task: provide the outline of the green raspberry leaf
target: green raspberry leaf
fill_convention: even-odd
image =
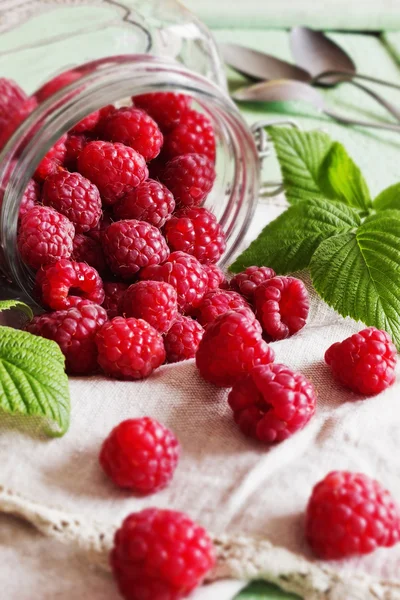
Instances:
[[[19,309],[26,314],[29,319],[33,319],[33,314],[32,310],[28,305],[21,301],[12,299],[10,300],[4,300],[0,301],[0,312],[14,308],[18,308]]]
[[[321,187],[324,192],[326,197],[342,202],[356,208],[366,211],[372,206],[372,202],[367,184],[359,168],[347,153],[344,147],[339,142],[334,142],[321,167],[319,181]]]
[[[314,199],[300,202],[287,210],[275,220],[266,226],[262,232],[230,267],[231,271],[237,273],[251,265],[266,266],[272,267],[276,272],[281,274],[298,271],[308,267],[311,257],[322,241],[336,234],[352,231],[360,225],[361,221],[357,211],[343,204],[322,199]]]
[[[240,593],[235,600],[301,600],[299,596],[282,590],[276,586],[266,582],[261,581],[257,582],[253,582],[243,590]]]
[[[332,145],[332,140],[326,133],[316,130],[305,132],[299,130],[280,127],[268,127],[268,133],[272,140],[280,164],[286,197],[289,204],[295,204],[303,200],[325,197],[319,183],[320,169]]]
[[[0,409],[9,414],[18,414],[43,417],[48,421],[57,425],[57,431],[47,426],[46,431],[47,435],[56,436],[63,435],[69,427],[70,413],[70,402],[68,380],[64,370],[64,356],[55,342],[36,336],[26,332],[7,327],[0,327]]]
[[[400,210],[400,182],[389,187],[384,190],[377,196],[373,202],[373,207],[375,210],[382,211],[390,209]]]
[[[320,296],[331,306],[341,314],[363,322],[368,326],[373,326],[385,330],[391,335],[396,346],[400,350],[400,260],[400,212],[388,210],[367,218],[357,231],[334,236],[322,242],[311,259],[310,268],[313,284]]]

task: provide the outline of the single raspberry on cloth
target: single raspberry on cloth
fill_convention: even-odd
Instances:
[[[172,363],[194,358],[197,350],[204,333],[203,327],[196,321],[189,317],[185,316],[179,315],[164,336],[164,343],[166,354],[167,362]]]
[[[169,158],[189,153],[197,153],[205,156],[214,163],[216,154],[216,141],[213,126],[209,118],[204,114],[193,110],[189,110],[182,115],[179,124],[165,135],[165,141],[163,150]]]
[[[43,181],[50,175],[57,172],[62,164],[65,162],[66,152],[66,145],[67,135],[65,134],[54,144],[42,159],[35,171],[34,176],[39,182]]]
[[[167,131],[180,123],[185,113],[189,110],[191,102],[190,96],[185,95],[172,92],[156,92],[132,97],[135,106],[143,109],[154,119],[163,131]]]
[[[180,451],[180,445],[172,431],[154,419],[149,417],[125,420],[115,427],[103,443],[99,457],[99,461],[104,471],[117,486],[146,494],[153,493],[167,486],[171,481],[178,463]]]
[[[105,273],[108,269],[100,242],[86,235],[80,234],[76,234],[73,243],[73,251],[70,259],[77,262],[85,262],[96,270],[101,275]]]
[[[236,382],[228,397],[229,404],[234,413],[234,419],[244,434],[259,440],[267,444],[281,442],[306,425],[314,414],[316,407],[316,394],[312,384],[300,373],[293,372],[290,368],[281,364],[269,364],[255,367],[241,379]]]
[[[233,291],[216,289],[207,292],[203,298],[200,304],[195,311],[194,314],[203,327],[207,327],[211,323],[220,315],[226,313],[227,311],[241,309],[247,309],[254,319],[254,316],[248,303],[241,295]]]
[[[229,282],[231,289],[238,292],[250,301],[253,299],[256,288],[266,281],[276,276],[276,274],[274,270],[268,267],[250,266],[243,271],[235,275]]]
[[[165,333],[169,328],[178,315],[177,296],[177,292],[173,286],[163,281],[142,281],[132,284],[123,295],[120,302],[120,314],[127,317],[133,317],[142,319],[146,321],[161,333]]]
[[[175,201],[171,192],[161,183],[152,179],[148,179],[123,197],[118,203],[114,205],[113,211],[117,219],[135,219],[147,222],[159,228],[163,226],[175,208]]]
[[[330,473],[321,481],[314,486],[306,511],[306,539],[317,556],[324,559],[340,559],[355,555],[369,554],[379,547],[391,547],[400,541],[400,512],[390,493],[375,480],[363,474],[344,471],[335,471]]]
[[[160,175],[160,179],[172,193],[178,207],[198,205],[205,199],[212,188],[216,176],[213,163],[206,157],[199,154],[184,154],[173,159],[168,162]]]
[[[274,361],[274,351],[262,338],[262,332],[248,316],[239,312],[229,311],[215,319],[207,328],[196,353],[196,364],[201,376],[207,381],[221,387],[231,387],[255,366],[268,364]]]
[[[325,361],[330,367],[334,377],[342,384],[357,393],[364,395],[374,395],[380,393],[395,382],[395,370],[397,359],[397,351],[388,334],[373,327],[369,327],[351,336],[343,341],[334,344],[325,352]]]
[[[128,288],[129,284],[121,282],[115,282],[111,281],[109,282],[103,281],[103,285],[105,294],[105,298],[102,305],[105,309],[110,320],[115,317],[119,315],[119,304],[121,301],[123,295]]]
[[[212,542],[206,531],[184,514],[175,511],[150,508],[129,515],[115,534],[114,545],[111,555],[111,566],[121,594],[125,600],[181,600],[201,584],[205,576],[215,565],[215,553]]]

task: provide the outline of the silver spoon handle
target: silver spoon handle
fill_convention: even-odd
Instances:
[[[321,112],[323,112],[328,116],[332,118],[340,123],[348,125],[355,125],[370,128],[381,129],[400,133],[400,125],[391,124],[387,123],[378,123],[353,119],[348,118],[341,115],[329,109],[325,109]]]
[[[393,104],[371,89],[353,80],[345,81],[351,84],[369,95],[376,101],[380,104],[391,114],[400,122],[400,110]]]
[[[317,75],[317,76],[313,78],[312,82],[323,82],[323,80],[330,76],[343,76],[343,80],[361,79],[367,81],[400,90],[400,84],[398,84],[370,76],[365,75],[357,73],[353,73],[344,71],[339,71],[334,70],[330,71],[326,71]]]

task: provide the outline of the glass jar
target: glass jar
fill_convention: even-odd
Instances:
[[[227,237],[227,249],[221,265],[229,264],[250,224],[258,198],[260,171],[260,164],[253,135],[225,91],[222,69],[210,34],[183,10],[184,19],[175,2],[129,2],[129,6],[153,8],[147,18],[144,13],[129,13],[132,20],[119,22],[112,36],[115,53],[108,46],[106,58],[102,53],[93,61],[77,67],[76,62],[81,53],[75,54],[71,65],[71,53],[58,54],[58,69],[47,70],[45,80],[65,70],[65,59],[80,77],[42,102],[22,124],[9,141],[0,156],[0,189],[4,189],[0,215],[0,265],[3,272],[31,300],[34,275],[21,260],[16,245],[19,208],[24,191],[37,166],[45,154],[62,135],[88,114],[108,104],[114,104],[132,96],[158,91],[171,91],[188,94],[193,97],[196,108],[206,113],[213,123],[217,142],[216,181],[204,205],[216,215]],[[180,38],[179,53],[177,42],[168,56],[159,56],[160,48],[167,47],[165,23],[174,23],[174,33]],[[124,54],[117,54],[121,49],[117,42],[121,29],[129,21],[129,40],[134,19],[136,45],[124,44]],[[160,22],[158,10],[161,5],[169,9],[169,20]],[[191,46],[198,52],[201,45],[206,50],[201,61],[187,49]],[[0,63],[0,75],[12,76],[24,86],[24,78],[11,71],[2,72]],[[68,30],[69,49],[77,43],[76,37]],[[150,47],[157,55],[135,53],[139,50],[149,50],[149,38],[153,41]],[[49,37],[45,45],[46,55],[51,51]],[[43,78],[32,84],[33,89],[43,83]],[[84,42],[86,33],[79,31],[78,36]],[[39,64],[39,56],[28,64]],[[48,18],[47,13],[34,19]],[[65,43],[56,38],[55,44]],[[108,8],[116,3],[106,2]],[[70,12],[76,8],[67,7]],[[56,59],[52,56],[52,66]]]

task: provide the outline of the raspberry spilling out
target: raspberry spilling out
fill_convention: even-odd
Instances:
[[[189,317],[179,315],[167,332],[164,337],[164,343],[166,354],[167,362],[173,363],[193,358],[195,357],[198,347],[204,333],[203,327],[196,321]]]
[[[236,382],[228,397],[229,404],[234,413],[234,419],[244,434],[267,444],[281,442],[306,425],[314,414],[316,407],[316,393],[311,383],[300,373],[294,372],[285,365],[277,364],[269,364],[255,367],[241,379]]]
[[[177,292],[173,286],[163,281],[141,281],[130,286],[122,297],[120,304],[120,311],[123,316],[143,319],[161,333],[165,333],[169,328],[178,315],[177,296]]]
[[[189,110],[191,102],[191,98],[187,95],[170,92],[156,92],[133,97],[132,99],[135,105],[148,113],[157,123],[162,130],[166,131],[178,125],[185,113]]]
[[[66,145],[67,135],[65,133],[47,153],[43,158],[36,169],[34,176],[38,181],[43,181],[50,175],[57,172],[62,164],[64,163],[66,155]]]
[[[222,288],[227,285],[226,276],[220,268],[213,264],[202,265],[208,276],[208,290],[210,291],[221,287]]]
[[[207,328],[196,353],[196,364],[201,376],[207,381],[221,387],[232,387],[245,374],[258,365],[267,365],[274,361],[274,350],[263,340],[261,331],[247,315],[232,311],[228,311],[215,319]]]
[[[31,333],[57,342],[66,359],[66,371],[71,374],[90,374],[98,370],[97,359],[97,348],[94,340],[96,332],[107,320],[106,311],[101,307],[81,298],[77,298],[73,306],[67,309],[44,314],[33,319],[25,329]]]
[[[148,179],[126,195],[113,207],[116,218],[121,219],[133,219],[145,221],[159,228],[163,226],[175,208],[175,201],[171,192],[160,182]]]
[[[244,309],[241,314],[246,314],[246,309],[254,320],[254,315],[246,300],[239,294],[232,291],[216,289],[207,292],[194,313],[198,321],[205,327],[206,327],[215,320],[218,316],[231,310],[235,311],[239,309]]]
[[[111,206],[148,177],[148,170],[144,158],[133,149],[120,143],[114,143],[102,141],[90,141],[83,149],[78,158],[78,171],[92,182],[99,189],[103,202]]]
[[[2,77],[0,79],[0,115],[6,114],[16,106],[20,105],[27,100],[27,96],[23,89],[14,81],[10,79]]]
[[[374,395],[380,393],[395,382],[395,368],[397,360],[397,351],[388,334],[373,327],[369,327],[351,336],[343,341],[334,344],[325,352],[325,362],[329,365],[334,376],[340,383],[357,393],[364,395]]]
[[[379,547],[391,547],[400,541],[400,512],[391,495],[380,483],[363,474],[343,471],[335,471],[330,473],[314,487],[307,507],[306,518],[306,534],[307,540],[315,554],[319,557],[325,559],[340,559],[355,555],[369,554]]]
[[[36,99],[31,97],[10,107],[4,112],[0,98],[0,148],[1,150],[12,135],[21,124],[33,111],[37,106]]]
[[[102,305],[105,309],[110,320],[115,317],[119,315],[119,306],[123,295],[129,287],[129,284],[120,282],[107,282],[103,281],[103,285],[105,294],[105,298]]]
[[[144,320],[132,318],[124,318],[118,316],[103,325],[96,335],[96,342],[98,350],[98,362],[105,373],[118,379],[141,379],[148,376],[165,361],[165,352],[162,335]]]
[[[19,213],[19,218],[21,218],[32,208],[39,203],[41,192],[40,186],[35,180],[31,179],[28,184],[25,190],[21,203]]]
[[[44,205],[50,206],[68,218],[74,225],[77,233],[81,233],[86,232],[96,227],[102,214],[102,208],[100,195],[97,187],[79,173],[71,173],[63,169],[61,169],[45,179],[43,187],[42,200]]]
[[[94,268],[83,262],[76,262],[65,259],[62,259],[53,264],[48,265],[37,272],[36,279],[36,284],[42,300],[46,306],[56,310],[70,307],[70,296],[78,296],[101,305],[105,298],[102,280],[97,272]]]
[[[134,149],[148,161],[157,157],[163,144],[163,136],[156,122],[145,112],[139,109],[132,107],[123,107],[112,112],[102,123],[102,134],[105,139],[114,142],[119,142]]]
[[[63,258],[69,258],[73,249],[73,242],[75,231],[73,224],[64,216],[60,214],[51,208],[38,205],[29,210],[21,219],[17,240],[18,248],[22,258],[27,265],[34,269],[38,269],[43,265],[47,265]]]
[[[231,289],[239,293],[250,301],[253,300],[255,291],[258,286],[276,276],[276,274],[273,269],[266,267],[251,266],[234,276],[230,281],[230,285]]]
[[[76,234],[73,243],[73,251],[70,259],[76,262],[85,262],[96,270],[100,274],[107,272],[107,266],[100,242],[85,235],[81,234]]]
[[[172,478],[178,463],[180,451],[180,445],[173,432],[154,419],[147,417],[125,420],[113,429],[103,443],[99,458],[100,463],[104,471],[117,486],[146,494],[153,493],[167,486]]]
[[[211,212],[204,208],[194,207],[188,207],[176,212],[166,224],[164,229],[166,238],[169,246],[171,250],[182,251],[195,256],[202,263],[214,263],[219,260],[226,248],[225,235],[215,216]]]
[[[212,542],[205,530],[184,514],[175,511],[150,508],[137,513],[133,513],[126,518],[116,533],[110,559],[113,572],[121,594],[125,600],[180,600],[201,584],[205,576],[215,565],[215,553]]]
[[[200,263],[194,257],[182,252],[172,252],[165,264],[146,267],[139,273],[139,277],[144,280],[164,281],[172,285],[177,290],[178,306],[181,312],[186,312],[198,306],[207,290],[208,278],[207,274]]]
[[[178,206],[180,207],[189,206],[198,206],[205,199],[212,188],[216,176],[213,163],[206,157],[199,154],[185,154],[169,161],[166,165],[161,175],[161,180],[172,193]]]
[[[257,316],[266,334],[273,340],[277,340],[284,339],[292,335],[305,326],[309,310],[309,299],[307,290],[304,284],[301,280],[291,277],[273,277],[257,287],[254,296]]]
[[[141,269],[150,265],[157,265],[165,261],[168,257],[169,253],[169,249],[164,238],[158,229],[146,222],[131,219],[119,221],[112,223],[104,232],[101,238],[104,253],[107,261],[113,273],[120,276],[125,279],[130,279]]]
[[[206,156],[214,164],[216,153],[216,144],[213,126],[209,118],[203,114],[193,110],[189,110],[183,114],[178,125],[165,135],[164,151],[169,158],[189,153],[194,153]]]

